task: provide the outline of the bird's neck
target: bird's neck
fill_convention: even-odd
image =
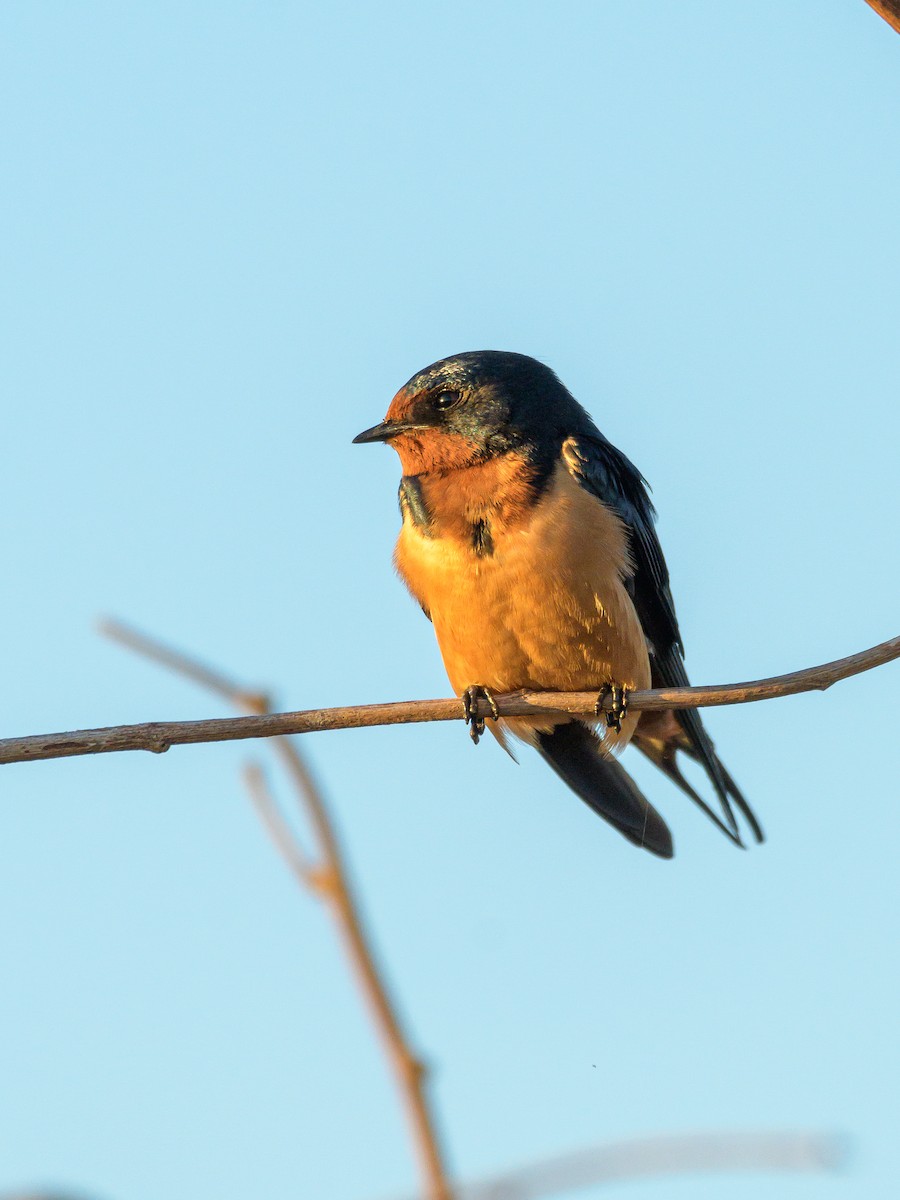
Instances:
[[[486,542],[493,540],[527,521],[540,496],[545,480],[543,472],[519,453],[509,452],[460,469],[404,476],[401,492],[405,497],[405,509],[413,521],[435,537],[449,537],[469,542],[475,529],[477,537]]]

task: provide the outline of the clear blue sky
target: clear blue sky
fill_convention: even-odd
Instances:
[[[732,5],[710,0],[641,3],[67,4],[7,0],[0,13],[2,313],[2,732],[9,734],[225,712],[214,700],[98,639],[94,616],[115,613],[277,693],[285,708],[447,694],[431,629],[391,573],[398,467],[391,452],[350,446],[412,372],[445,353],[487,347],[522,350],[548,361],[652,482],[695,682],[749,679],[834,658],[899,633],[900,39],[859,0]],[[898,667],[889,667],[826,693],[710,714],[720,752],[761,813],[770,842],[741,855],[663,779],[634,771],[674,828],[679,856],[669,865],[637,852],[593,817],[532,754],[515,767],[491,742],[474,751],[460,726],[331,733],[305,743],[338,811],[375,933],[419,1045],[432,1062],[452,1163],[467,1177],[621,1135],[703,1129],[824,1128],[848,1133],[857,1151],[839,1178],[712,1179],[618,1186],[603,1196],[874,1200],[898,1195]],[[258,748],[241,744],[3,768],[0,807],[0,1189],[54,1182],[112,1200],[296,1196],[364,1200],[409,1190],[415,1180],[391,1084],[325,917],[276,862],[242,792],[238,768]]]

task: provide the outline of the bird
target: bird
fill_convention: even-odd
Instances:
[[[433,625],[445,669],[476,743],[486,727],[479,702],[492,713],[490,730],[510,753],[509,736],[534,748],[581,800],[631,842],[662,858],[674,857],[671,830],[620,763],[619,752],[632,741],[736,846],[744,845],[736,814],[740,814],[758,843],[764,840],[758,819],[717,754],[697,709],[629,712],[628,694],[638,689],[688,686],[683,645],[647,483],[639,471],[606,437],[550,367],[525,354],[490,350],[454,354],[417,371],[393,397],[384,420],[354,437],[354,443],[387,443],[398,453],[402,474],[399,491],[401,526],[394,553],[396,571]],[[541,715],[500,718],[494,695],[519,690],[598,691],[597,716]],[[716,801],[703,799],[682,773],[680,755],[700,763]]]

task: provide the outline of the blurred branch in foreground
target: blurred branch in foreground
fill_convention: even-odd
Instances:
[[[895,30],[900,34],[900,0],[866,0],[870,7],[884,19]]]
[[[50,734],[0,739],[0,764],[139,749],[162,754],[175,744],[193,744],[375,726],[464,719],[463,701],[455,698],[332,708],[283,713],[254,709],[254,716],[182,722],[156,722]],[[749,703],[825,689],[840,681],[900,658],[900,635],[867,650],[821,665],[758,681],[714,686],[658,689],[631,692],[627,700],[633,712]],[[611,700],[608,696],[598,705],[597,693],[563,693],[544,691],[522,691],[494,697],[500,716],[529,716],[563,712],[574,715],[591,715],[610,708]],[[186,673],[223,695],[214,672],[194,663]],[[152,657],[172,668],[178,656],[161,647]],[[481,699],[474,714],[488,719],[492,715],[490,703]],[[108,621],[101,630],[116,638],[117,624]],[[238,690],[244,708],[250,695]],[[133,649],[142,639],[141,635],[132,634]]]
[[[296,745],[286,737],[276,737],[273,746],[285,768],[312,829],[317,846],[314,857],[304,849],[275,802],[261,768],[254,764],[246,769],[245,780],[261,820],[298,881],[325,903],[336,923],[343,944],[392,1069],[402,1100],[419,1168],[423,1196],[430,1200],[452,1200],[433,1114],[426,1092],[426,1069],[413,1052],[372,947],[349,877],[339,839],[320,789]],[[271,711],[266,694],[245,689],[223,675],[121,623],[108,620],[101,624],[101,633],[125,647],[205,687],[238,708],[262,715]]]
[[[437,1138],[435,1118],[424,1092],[425,1072],[410,1046],[372,951],[348,877],[341,847],[322,795],[294,741],[280,735],[273,740],[313,830],[318,850],[314,856],[305,849],[275,800],[261,766],[249,764],[244,777],[261,820],[299,883],[325,902],[333,916],[398,1083],[418,1161],[422,1188],[415,1200],[533,1200],[597,1183],[650,1176],[716,1171],[810,1171],[836,1168],[842,1156],[838,1139],[809,1134],[710,1134],[642,1139],[593,1148],[550,1159],[478,1182],[450,1187]],[[100,626],[104,635],[133,651],[201,685],[237,707],[259,714],[269,713],[270,702],[266,694],[243,688],[226,676],[121,623],[107,620]]]
[[[83,1193],[60,1192],[52,1191],[48,1192],[40,1191],[27,1191],[23,1192],[0,1193],[0,1200],[89,1200],[88,1196]]]
[[[844,1140],[833,1135],[773,1132],[769,1133],[672,1135],[630,1140],[590,1148],[555,1157],[476,1182],[457,1186],[456,1200],[540,1200],[593,1185],[651,1177],[716,1172],[821,1172],[838,1170],[847,1158]],[[422,1200],[418,1196],[403,1200]]]
[[[703,1134],[661,1136],[612,1143],[549,1158],[509,1172],[457,1187],[454,1200],[540,1200],[593,1185],[666,1175],[740,1171],[777,1172],[832,1172],[841,1169],[847,1156],[845,1139],[832,1135],[801,1133]],[[0,1200],[87,1200],[85,1196],[51,1193],[3,1193]],[[402,1200],[422,1200],[417,1195]]]

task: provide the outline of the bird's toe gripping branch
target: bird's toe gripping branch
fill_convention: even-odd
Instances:
[[[595,712],[598,717],[604,716],[608,729],[615,729],[617,734],[621,732],[622,722],[628,712],[628,690],[624,687],[613,683],[605,685],[599,694],[595,706]],[[606,701],[610,701],[610,707],[606,709]]]
[[[491,710],[492,719],[496,721],[500,716],[499,710],[492,694],[487,688],[479,685],[474,685],[469,687],[463,692],[462,697],[464,708],[465,721],[469,726],[469,731],[473,741],[477,745],[479,740],[485,729],[485,718],[478,715],[478,704],[482,701],[488,704]]]

